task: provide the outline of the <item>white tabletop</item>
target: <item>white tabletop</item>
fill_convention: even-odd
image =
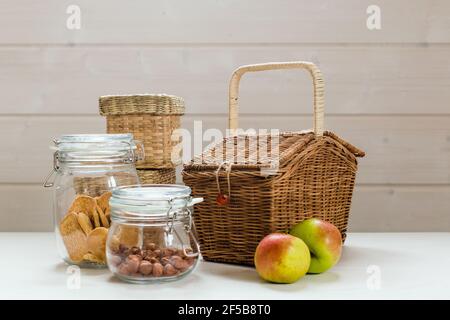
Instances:
[[[349,299],[361,299],[432,298],[437,299],[450,298],[450,233],[354,233],[349,235],[347,240],[342,258],[338,265],[324,274],[316,275],[307,275],[296,283],[288,285],[271,284],[260,280],[253,268],[206,262],[201,261],[194,273],[185,278],[175,282],[145,285],[136,285],[124,283],[113,277],[107,269],[102,270],[82,269],[79,282],[57,255],[54,235],[50,233],[0,233],[1,270],[0,277],[0,299],[44,299],[48,298],[61,299]]]

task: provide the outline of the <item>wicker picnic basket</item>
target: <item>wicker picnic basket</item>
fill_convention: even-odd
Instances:
[[[273,232],[286,232],[295,224],[306,218],[315,217],[331,222],[340,230],[345,240],[357,166],[356,157],[364,157],[364,152],[346,142],[334,134],[323,130],[324,100],[324,86],[321,72],[314,64],[307,62],[289,62],[242,66],[233,73],[230,83],[229,100],[229,127],[232,133],[222,141],[206,150],[184,167],[182,175],[185,183],[192,188],[192,194],[197,197],[204,197],[204,202],[196,206],[194,218],[203,256],[205,260],[249,265],[253,265],[254,252],[259,241],[266,235]],[[263,135],[239,134],[236,130],[238,126],[238,92],[241,76],[247,72],[299,68],[305,69],[311,74],[314,87],[314,126],[312,132],[287,132],[276,135]]]
[[[172,155],[172,150],[180,141],[174,134],[174,130],[180,127],[180,119],[184,112],[185,108],[183,99],[175,96],[162,94],[140,94],[138,95],[115,95],[103,96],[99,98],[99,107],[101,115],[106,116],[108,133],[132,133],[135,139],[139,140],[143,143],[145,151],[145,156],[143,160],[137,163],[137,168],[144,169],[174,168],[179,162],[173,162]]]

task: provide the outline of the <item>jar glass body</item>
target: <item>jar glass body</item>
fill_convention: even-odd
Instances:
[[[44,183],[44,187],[53,187],[53,209],[58,251],[65,262],[85,267],[106,267],[106,241],[108,230],[110,226],[110,213],[109,200],[112,194],[110,190],[118,186],[139,184],[139,180],[135,166],[135,162],[143,157],[143,149],[139,148],[140,143],[134,140],[131,134],[90,134],[86,135],[66,135],[54,140],[54,155],[53,170]],[[54,182],[49,181],[54,175]]]
[[[69,165],[61,164],[56,173],[54,184],[53,208],[58,251],[65,262],[83,267],[106,267],[105,245],[104,241],[110,226],[109,199],[111,189],[118,186],[139,184],[139,180],[135,166],[131,164],[86,165]],[[76,199],[81,200],[77,205]]]
[[[190,196],[173,206],[169,205],[164,205],[165,201],[154,201],[149,204],[134,206],[115,206],[114,199],[114,190],[111,202],[111,213],[112,223],[108,234],[106,254],[109,269],[118,277],[126,282],[143,283],[177,280],[191,273],[197,265],[200,253],[198,243],[196,239],[192,223],[193,201]]]

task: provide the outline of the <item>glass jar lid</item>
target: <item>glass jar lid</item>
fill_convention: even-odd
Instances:
[[[51,148],[55,150],[55,159],[59,162],[93,162],[100,161],[113,162],[117,161],[128,162],[134,162],[143,159],[143,146],[139,141],[135,141],[132,134],[78,134],[64,135],[54,140],[54,146]]]
[[[126,186],[113,189],[111,199],[110,197],[111,215],[112,218],[123,218],[125,213],[127,217],[134,216],[142,218],[149,217],[172,217],[176,212],[194,205],[203,201],[203,198],[191,198],[191,190],[188,186],[178,185],[149,184],[147,185]]]

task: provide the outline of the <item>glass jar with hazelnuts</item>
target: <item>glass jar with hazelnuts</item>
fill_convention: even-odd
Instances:
[[[177,280],[192,272],[197,264],[200,253],[199,245],[194,233],[195,229],[192,219],[193,207],[196,203],[202,202],[203,198],[191,198],[191,188],[181,185],[144,185],[121,187],[114,189],[110,200],[111,214],[111,226],[109,230],[106,248],[107,262],[110,269],[117,277],[127,282],[142,283],[161,281]]]

